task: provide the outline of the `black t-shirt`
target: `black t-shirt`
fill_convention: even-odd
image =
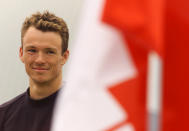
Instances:
[[[53,109],[58,92],[58,91],[51,95],[43,99],[39,100],[34,100],[30,98],[29,93],[29,88],[26,92],[18,96],[12,100],[0,106],[0,131],[50,131],[51,121],[53,110]]]

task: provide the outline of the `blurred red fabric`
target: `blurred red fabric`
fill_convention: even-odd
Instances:
[[[162,106],[161,127],[162,131],[185,131],[189,130],[187,123],[187,118],[189,118],[189,103],[188,105],[189,97],[188,93],[189,91],[189,77],[186,76],[189,74],[189,62],[187,59],[189,56],[189,39],[188,35],[189,27],[189,1],[185,0],[121,0],[106,0],[103,17],[103,21],[115,27],[121,31],[125,38],[125,43],[129,48],[139,74],[137,78],[114,86],[110,90],[115,97],[129,114],[129,120],[134,126],[137,131],[146,131],[146,117],[147,113],[146,106],[146,92],[147,70],[147,59],[149,51],[156,51],[161,57],[163,62],[162,91]]]

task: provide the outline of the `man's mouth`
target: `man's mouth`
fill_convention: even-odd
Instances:
[[[39,70],[46,70],[48,69],[42,68],[34,68],[32,69]]]
[[[38,72],[44,72],[48,70],[47,68],[35,67],[36,68],[31,68],[34,70]]]

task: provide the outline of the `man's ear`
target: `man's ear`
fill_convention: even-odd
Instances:
[[[68,59],[69,57],[69,50],[66,50],[62,56],[62,59],[61,64],[64,65]]]
[[[24,63],[23,54],[23,47],[21,46],[19,50],[19,56],[20,60]]]

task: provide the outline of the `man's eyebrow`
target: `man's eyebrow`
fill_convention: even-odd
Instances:
[[[37,48],[35,46],[29,45],[30,46],[26,46],[26,48]]]
[[[58,50],[55,48],[51,47],[49,48],[44,48],[47,50]]]
[[[52,50],[56,51],[57,49],[53,47],[48,47],[43,49],[48,50]],[[31,48],[36,48],[36,47],[32,45],[29,45],[25,47],[26,49]]]

